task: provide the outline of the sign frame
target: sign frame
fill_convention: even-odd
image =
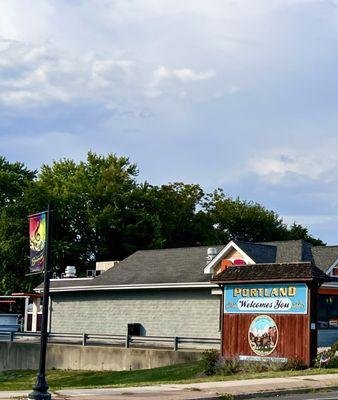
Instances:
[[[234,284],[228,284],[224,286],[224,293],[223,310],[224,314],[268,314],[291,315],[297,315],[301,314],[306,315],[308,312],[308,297],[309,289],[306,283],[301,283],[297,282],[293,283],[272,283]],[[270,293],[272,289],[281,290],[281,288],[288,290],[291,286],[297,288],[297,295],[293,296],[265,296],[265,295],[254,297],[249,295],[244,297],[240,294],[237,297],[228,293],[236,289],[245,290],[249,291],[253,289],[261,289],[263,294]],[[284,305],[292,303],[290,307],[286,309],[279,309],[273,307]],[[240,305],[245,304],[245,306],[241,309],[238,305],[239,300],[243,300]],[[258,307],[256,303],[260,301],[262,307]],[[233,303],[237,299],[237,304]],[[253,307],[250,310],[250,305]]]

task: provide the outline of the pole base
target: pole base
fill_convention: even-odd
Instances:
[[[35,385],[33,386],[33,390],[28,396],[28,400],[51,400],[51,395],[48,391],[49,386],[48,385],[46,381],[45,374],[40,372],[37,376],[37,381]]]
[[[51,400],[51,394],[48,392],[42,392],[37,390],[33,390],[28,396],[27,400]]]

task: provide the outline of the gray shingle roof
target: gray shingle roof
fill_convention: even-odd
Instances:
[[[312,248],[313,259],[316,266],[325,272],[326,272],[338,258],[338,246],[316,246]]]
[[[63,279],[51,281],[51,288],[86,286],[124,285],[174,283],[209,282],[210,276],[203,273],[206,263],[207,246],[193,247],[138,251],[128,257],[115,266],[94,279],[82,280]],[[323,246],[313,247],[308,243],[302,240],[283,241],[256,243],[236,241],[236,244],[258,264],[271,263],[295,263],[305,261],[311,261],[323,271],[327,270],[338,257],[338,246]],[[219,251],[225,246],[215,246]],[[41,284],[37,289],[41,289]]]
[[[264,263],[275,262],[276,260],[277,247],[275,246],[259,243],[236,241],[235,243],[252,259],[257,263]]]
[[[125,259],[117,265],[96,278],[92,283],[96,285],[129,284],[144,284],[167,283],[209,282],[210,276],[204,274],[203,270],[206,265],[207,247],[189,247],[187,248],[166,249],[156,250],[138,251]],[[219,251],[223,246],[216,247]]]

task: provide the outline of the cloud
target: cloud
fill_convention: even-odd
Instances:
[[[136,161],[142,174],[140,178],[156,184],[177,180],[200,183],[209,191],[220,185],[231,195],[258,201],[286,216],[323,216],[324,225],[309,222],[325,239],[338,240],[333,224],[325,219],[327,215],[336,216],[338,204],[338,166],[335,158],[338,150],[337,77],[338,57],[336,53],[338,9],[329,2],[318,0],[241,0],[235,1],[213,0],[205,2],[170,0],[57,0],[1,0],[0,5],[0,147],[3,154],[11,159],[27,162],[32,168],[64,155],[80,160],[89,148],[99,152],[117,152]]]
[[[332,182],[332,180],[338,179],[338,160],[335,155],[338,150],[338,141],[334,140],[329,143],[320,144],[315,148],[311,148],[304,151],[307,146],[303,149],[296,150],[292,149],[285,149],[277,148],[264,152],[264,151],[249,160],[249,167],[251,171],[262,177],[271,183],[278,184],[290,174],[295,175],[314,180],[320,180],[323,182]]]

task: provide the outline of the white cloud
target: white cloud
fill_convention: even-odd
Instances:
[[[296,174],[310,179],[328,182],[338,178],[338,160],[335,154],[338,150],[338,141],[334,140],[329,143],[322,144],[315,148],[307,149],[307,146],[299,150],[275,148],[275,149],[258,154],[249,161],[249,169],[258,175],[263,177],[272,183],[277,184],[289,174]]]
[[[184,69],[177,69],[173,71],[174,76],[176,77],[183,82],[189,82],[207,80],[213,78],[216,74],[212,71],[201,72],[197,72],[191,69],[187,68],[182,68]]]

